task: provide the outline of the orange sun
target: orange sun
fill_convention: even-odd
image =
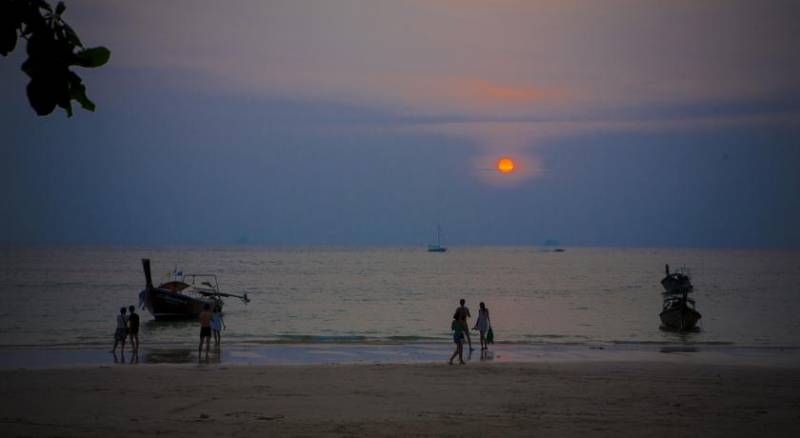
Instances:
[[[505,174],[513,172],[515,168],[515,164],[513,160],[507,157],[501,157],[497,162],[497,170],[500,172]]]

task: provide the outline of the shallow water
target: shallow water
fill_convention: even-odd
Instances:
[[[448,343],[450,320],[459,298],[465,298],[475,316],[479,301],[485,301],[491,312],[493,327],[499,343],[599,345],[632,345],[671,344],[800,347],[800,252],[664,249],[569,248],[560,254],[532,247],[456,247],[443,254],[428,253],[422,248],[415,248],[129,247],[56,247],[36,248],[0,247],[0,347],[30,346],[50,348],[98,348],[111,345],[117,310],[123,305],[136,304],[144,282],[140,258],[151,257],[156,281],[176,266],[186,272],[218,274],[223,292],[247,293],[252,301],[246,305],[235,299],[226,299],[224,343],[228,345],[290,343]],[[679,334],[659,330],[660,283],[665,263],[691,268],[698,310],[704,315],[697,333]],[[156,322],[144,311],[141,339],[148,346],[194,345],[199,333],[195,322]]]
[[[372,343],[280,344],[223,346],[219,348],[213,346],[208,354],[199,354],[193,345],[166,347],[143,346],[136,355],[129,351],[111,354],[104,349],[10,348],[0,350],[0,370],[19,368],[53,368],[120,365],[196,365],[200,366],[235,365],[249,366],[274,365],[365,364],[386,364],[445,363],[454,350],[452,344],[419,342],[396,344]],[[487,351],[464,349],[463,358],[468,365],[506,363],[616,362],[632,361],[636,362],[687,363],[795,368],[800,364],[800,348],[740,347],[726,345],[694,346],[615,345],[606,347],[557,344],[496,344]]]

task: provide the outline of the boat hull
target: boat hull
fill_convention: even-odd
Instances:
[[[222,301],[217,299],[207,298],[197,298],[164,289],[156,288],[142,290],[142,294],[145,308],[151,313],[156,320],[175,319],[186,319],[197,318],[207,304],[211,307],[218,306],[222,306]]]
[[[660,317],[663,327],[670,330],[685,331],[694,329],[697,323],[701,318],[701,314],[697,311],[685,305],[681,305],[661,312]]]

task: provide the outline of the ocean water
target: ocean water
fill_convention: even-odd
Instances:
[[[549,345],[729,345],[739,347],[800,347],[800,252],[732,250],[571,248],[560,254],[535,247],[454,247],[442,255],[414,247],[386,247],[344,248],[332,247],[284,248],[237,246],[229,247],[60,247],[0,247],[0,348],[109,348],[119,307],[138,303],[138,294],[145,284],[140,258],[151,258],[156,283],[176,266],[185,273],[216,273],[223,292],[249,294],[250,304],[226,298],[223,343],[239,347],[288,344],[425,344],[450,342],[449,322],[461,297],[476,315],[479,301],[484,301],[490,310],[497,341],[502,344]],[[698,309],[703,315],[698,332],[679,334],[660,330],[661,286],[664,264],[691,269]],[[157,322],[142,309],[142,345],[170,347],[195,345],[199,331],[196,322]]]

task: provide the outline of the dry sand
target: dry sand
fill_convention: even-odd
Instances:
[[[623,362],[585,362],[579,363],[473,364],[453,367],[445,364],[396,365],[233,366],[152,365],[0,371],[1,406],[0,436],[147,436],[166,435],[171,437],[284,436],[507,436],[567,437],[600,436],[728,437],[745,436],[800,436],[800,369]]]

